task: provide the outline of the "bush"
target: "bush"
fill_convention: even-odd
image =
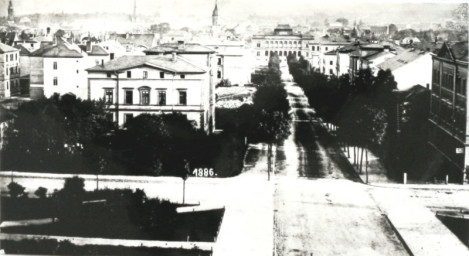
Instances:
[[[47,194],[47,188],[41,187],[39,187],[35,192],[34,194],[38,197],[41,198],[46,198]]]
[[[12,198],[16,198],[20,196],[24,196],[28,194],[26,193],[25,192],[25,187],[22,186],[17,183],[12,181],[12,182],[9,183],[7,187],[9,191],[10,195]]]

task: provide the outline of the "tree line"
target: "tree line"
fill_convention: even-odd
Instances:
[[[367,156],[367,150],[373,151],[383,162],[390,176],[399,177],[404,170],[408,171],[416,168],[416,163],[409,160],[409,156],[415,156],[415,152],[420,152],[419,158],[413,161],[422,161],[427,157],[424,152],[427,133],[427,121],[429,105],[429,94],[419,94],[411,99],[401,99],[401,95],[396,93],[397,85],[390,70],[380,70],[375,77],[369,69],[360,70],[352,80],[347,73],[339,77],[333,76],[329,77],[308,68],[308,62],[302,58],[298,59],[291,55],[288,59],[290,71],[295,80],[304,91],[311,105],[325,122],[337,125],[337,135],[342,146],[351,146],[355,157],[354,161],[361,173],[364,166],[363,158]],[[402,116],[404,100],[408,109],[406,116]]]

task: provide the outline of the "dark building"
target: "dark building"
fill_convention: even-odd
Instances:
[[[459,42],[450,45],[445,43],[439,51],[433,58],[432,85],[430,116],[430,133],[429,144],[443,158],[443,165],[438,166],[440,174],[449,174],[452,178],[460,181],[466,178],[467,170],[469,166],[469,128],[468,124],[469,120],[467,111],[468,107],[467,82],[468,54],[468,42]]]

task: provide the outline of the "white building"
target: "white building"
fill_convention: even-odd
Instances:
[[[94,100],[103,99],[109,105],[113,120],[122,125],[128,120],[142,113],[159,114],[179,112],[185,115],[194,122],[195,126],[207,132],[212,132],[214,127],[214,109],[213,105],[214,95],[214,89],[210,81],[211,77],[208,67],[196,64],[175,54],[164,56],[125,56],[88,69],[88,77],[89,99]]]
[[[273,33],[269,33],[261,35],[254,35],[252,38],[252,48],[254,52],[254,62],[256,68],[260,67],[267,66],[270,56],[274,53],[281,57],[286,57],[290,55],[297,56],[304,56],[306,59],[311,61],[311,49],[310,45],[312,45],[314,38],[313,36],[294,33],[292,28],[287,24],[280,24],[274,29]]]
[[[85,69],[107,61],[109,60],[109,54],[100,46],[90,44],[82,48],[76,45],[72,45],[60,39],[58,39],[56,44],[43,47],[38,50],[30,54],[31,98],[37,98],[42,96],[49,97],[56,93],[61,95],[71,93],[84,100],[88,97],[87,76]]]
[[[432,79],[432,54],[418,50],[407,50],[393,57],[378,65],[377,67],[382,70],[390,70],[392,73],[397,84],[397,88],[400,90],[406,90],[416,85],[420,85],[426,87],[430,87]]]
[[[0,99],[5,98],[9,98],[12,94],[16,94],[19,90],[20,86],[20,62],[19,49],[14,48],[0,42]]]

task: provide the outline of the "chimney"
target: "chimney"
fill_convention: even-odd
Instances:
[[[178,61],[177,60],[176,52],[172,52],[172,61],[174,62]]]
[[[185,47],[185,42],[183,40],[179,40],[178,43],[178,50],[183,50]]]
[[[102,58],[101,63],[101,67],[104,67],[104,60]]]

